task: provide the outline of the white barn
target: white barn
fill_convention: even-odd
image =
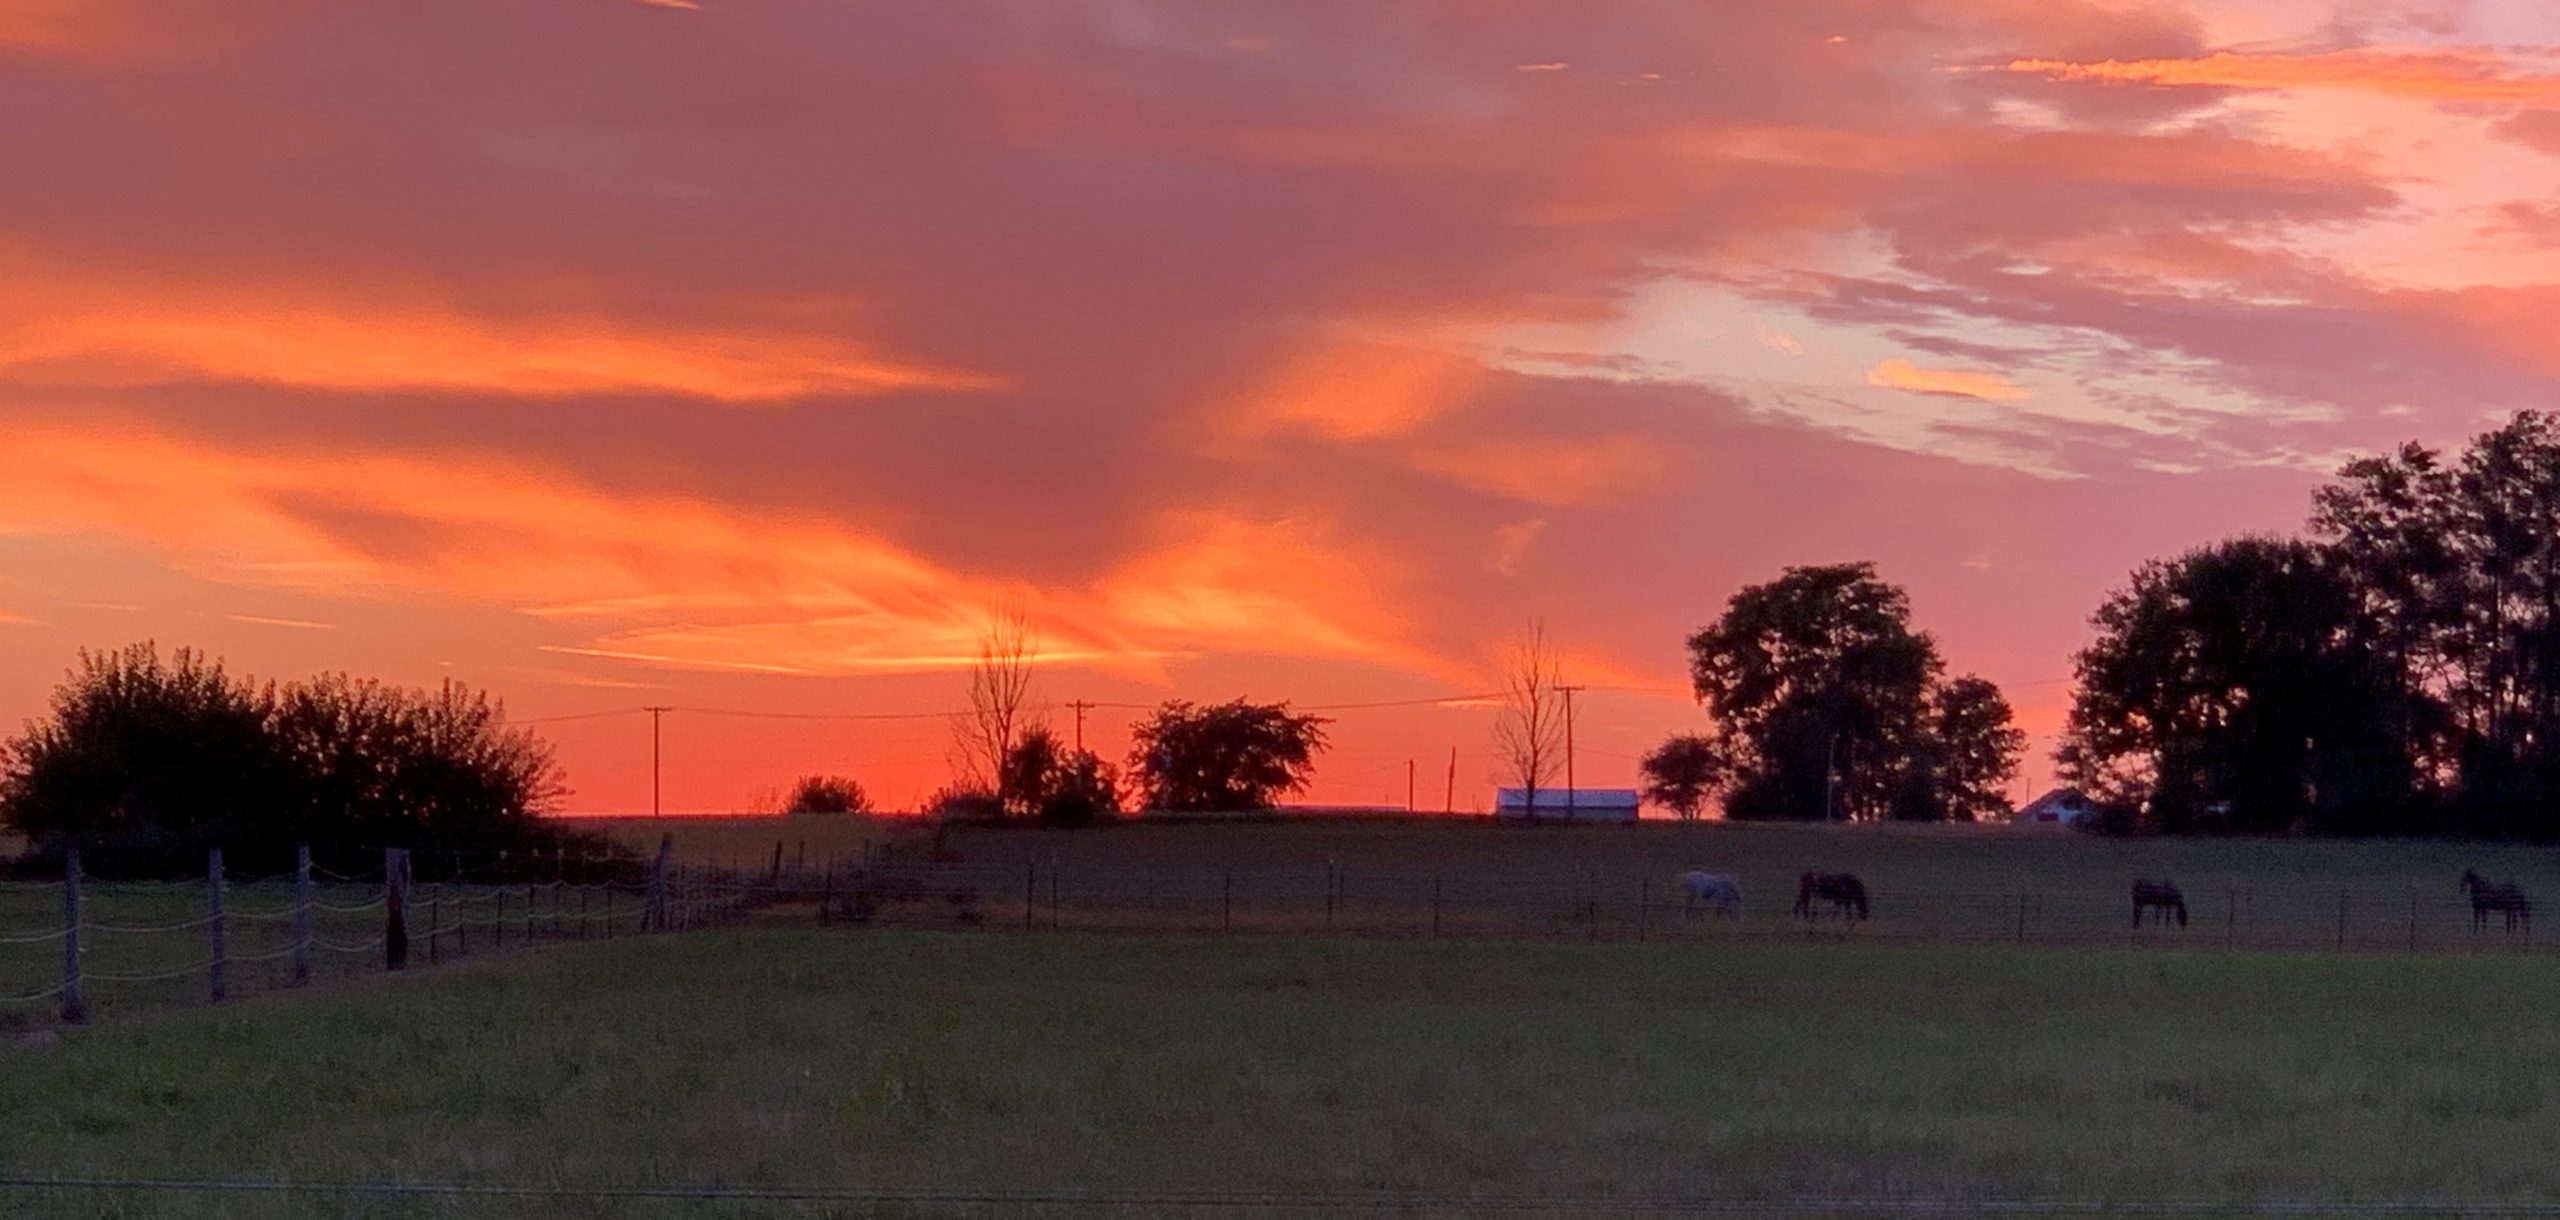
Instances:
[[[1639,817],[1640,797],[1636,789],[1584,789],[1542,788],[1536,791],[1535,808],[1531,808],[1526,790],[1506,787],[1497,790],[1496,815],[1503,818],[1535,818],[1595,822],[1634,822]]]

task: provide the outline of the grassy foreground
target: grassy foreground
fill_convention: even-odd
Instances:
[[[1836,945],[1730,947],[1184,939],[747,930],[581,946],[76,1031],[57,1045],[0,1052],[0,1169],[23,1175],[394,1179],[578,1186],[667,1183],[1298,1191],[1397,1190],[1562,1196],[1857,1196],[2560,1200],[2560,976],[2533,959],[2184,954]],[[0,1189],[8,1215],[875,1215],[783,1207],[62,1194]]]

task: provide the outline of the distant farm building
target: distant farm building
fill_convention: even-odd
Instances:
[[[2051,791],[2020,808],[2011,820],[2015,825],[2073,827],[2093,822],[2101,811],[2100,804],[2078,789],[2064,788]]]
[[[1639,791],[1632,789],[1537,789],[1533,809],[1526,789],[1502,788],[1497,791],[1496,815],[1505,818],[1530,818],[1602,822],[1632,822],[1638,819],[1640,802]]]

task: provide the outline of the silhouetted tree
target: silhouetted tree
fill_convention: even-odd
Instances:
[[[1134,729],[1130,771],[1149,808],[1188,811],[1233,811],[1269,808],[1279,795],[1302,791],[1312,777],[1314,758],[1326,748],[1323,717],[1291,713],[1287,704],[1254,704],[1242,700],[1206,707],[1175,699],[1165,703]]]
[[[1969,674],[1936,686],[1930,697],[1926,792],[1929,806],[1920,816],[1925,820],[1977,821],[2000,815],[2009,808],[2003,791],[2024,753],[2026,734],[2014,726],[2012,708],[1994,683]]]
[[[274,871],[301,841],[342,868],[372,867],[380,846],[543,852],[565,838],[538,820],[565,792],[550,748],[530,732],[506,727],[503,709],[485,695],[452,683],[424,692],[333,674],[278,688],[237,679],[190,649],[165,659],[146,643],[110,653],[87,653],[54,696],[51,714],[0,749],[0,820],[51,851],[70,838],[81,842],[92,867],[105,871],[194,871],[208,846],[222,846],[236,866]]]
[[[1494,731],[1498,762],[1504,779],[1524,790],[1527,800],[1526,809],[1533,818],[1539,807],[1537,797],[1564,764],[1567,710],[1561,661],[1548,642],[1543,623],[1532,621],[1504,665],[1502,705]]]
[[[2147,564],[2096,612],[2099,637],[2078,659],[2079,687],[2060,759],[2065,777],[2101,799],[2143,809],[2149,825],[2170,832],[2212,827],[2251,831],[2343,828],[2371,818],[2361,803],[2367,786],[2350,782],[2360,754],[2392,748],[2389,732],[2375,720],[2389,683],[2387,672],[2356,639],[2357,591],[2313,546],[2295,541],[2245,536],[2191,552],[2172,562]]]
[[[1688,640],[1694,689],[1728,748],[1733,768],[1725,806],[1729,817],[1819,820],[1838,814],[1855,820],[1882,817],[1923,742],[1927,693],[1941,665],[1931,641],[1909,629],[1907,595],[1877,578],[1871,563],[1789,568],[1776,581],[1744,588],[1732,598],[1723,617]]]
[[[1036,818],[1053,826],[1083,826],[1120,809],[1117,773],[1091,751],[1072,751],[1046,727],[1030,729],[1018,742],[1003,771],[1006,813]]]
[[[1036,646],[1028,614],[1008,607],[992,617],[981,639],[978,660],[971,666],[966,709],[952,720],[954,762],[961,787],[990,791],[1002,807],[1013,803],[1005,783],[1005,769],[1025,733],[1036,726],[1037,714],[1030,704]]]
[[[797,780],[782,812],[791,815],[838,815],[861,816],[871,814],[874,810],[870,795],[857,780],[842,776],[808,775]]]
[[[1683,822],[1701,819],[1707,803],[1724,784],[1729,767],[1717,740],[1691,733],[1672,736],[1640,760],[1640,777],[1643,799],[1658,806],[1673,810]]]

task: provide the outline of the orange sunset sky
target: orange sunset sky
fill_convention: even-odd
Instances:
[[[2560,13],[2542,0],[1668,0],[1658,3],[1075,0],[0,0],[0,724],[33,717],[79,646],[195,643],[262,677],[338,668],[424,685],[451,675],[495,690],[557,741],[581,812],[647,808],[650,704],[667,704],[667,808],[737,810],[807,770],[847,772],[904,806],[945,778],[946,726],[921,714],[952,708],[989,607],[1021,605],[1038,624],[1048,702],[1250,698],[1395,704],[1490,690],[1498,651],[1538,615],[1586,683],[1579,780],[1620,785],[1664,732],[1697,725],[1681,645],[1741,585],[1793,563],[1877,559],[1958,669],[2001,682],[2036,739],[2022,790],[2041,785],[2089,610],[2136,563],[2233,531],[2295,527],[2314,484],[2348,454],[2409,439],[2452,443],[2520,406],[2560,406]],[[1466,703],[1341,710],[1314,801],[1402,803],[1409,759],[1437,809],[1454,747],[1460,809],[1489,800],[1491,711]],[[1116,758],[1132,711],[1102,707],[1086,732]]]

